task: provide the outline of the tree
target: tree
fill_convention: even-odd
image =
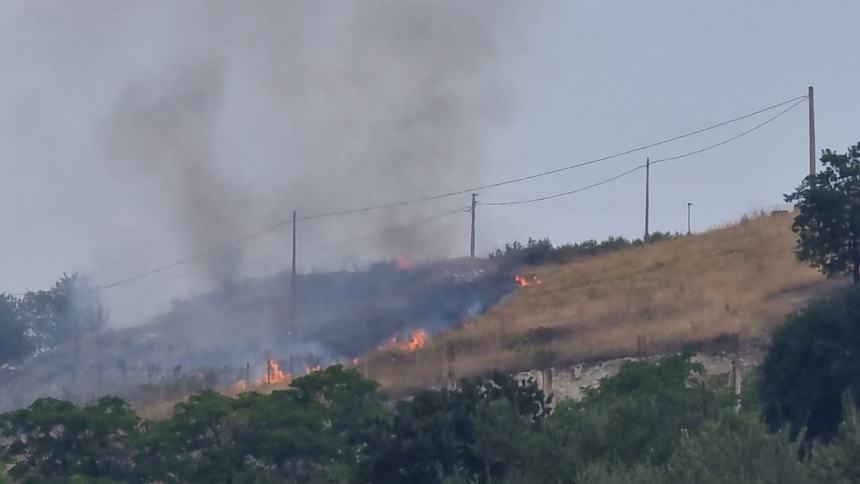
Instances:
[[[793,231],[799,235],[797,250],[798,258],[819,269],[829,277],[851,273],[855,284],[860,283],[860,143],[848,148],[848,152],[843,155],[826,149],[821,158],[823,169],[817,174],[808,176],[794,192],[785,196],[786,202],[794,202],[798,212],[792,227]]]
[[[801,311],[789,316],[784,324],[775,330],[770,348],[761,368],[760,392],[765,418],[772,430],[788,426],[794,437],[805,430],[808,441],[817,438],[829,440],[836,435],[842,416],[842,397],[849,391],[857,401],[860,397],[860,338],[860,287],[855,286],[836,296],[815,301]]]
[[[489,448],[500,442],[499,435],[504,432],[509,438],[513,436],[527,440],[548,413],[547,400],[534,381],[521,383],[508,376],[496,375],[490,379],[477,379],[462,382],[459,390],[427,390],[416,393],[411,399],[398,402],[392,429],[387,438],[373,444],[355,482],[370,483],[438,483],[447,477],[461,473],[467,476],[484,476],[483,483],[504,474],[507,466],[517,464],[500,458]],[[516,454],[516,444],[497,449],[499,453],[510,456]]]
[[[18,309],[18,302],[14,297],[4,294],[0,294],[0,365],[11,362],[17,361],[29,355],[32,350],[32,345],[27,336],[27,326],[20,316]]]
[[[739,415],[729,412],[705,424],[701,431],[681,436],[676,449],[664,466],[641,464],[627,468],[599,462],[592,464],[578,476],[576,483],[583,484],[678,484],[684,483],[719,484],[753,483],[760,484],[803,484],[813,482],[839,482],[830,480],[810,480],[809,465],[798,458],[798,444],[794,443],[783,433],[768,433],[759,419],[751,415]]]
[[[91,406],[79,407],[69,402],[48,398],[37,399],[30,407],[3,414],[0,418],[0,435],[12,442],[4,450],[4,458],[13,464],[9,470],[9,475],[18,482],[65,482],[76,476],[88,478],[87,483],[97,479],[124,479],[129,475],[132,460],[131,443],[137,434],[139,418],[124,401],[116,397],[103,397]]]
[[[37,352],[49,350],[79,335],[101,329],[106,325],[106,318],[95,288],[86,277],[76,273],[71,275],[64,274],[50,290],[30,291],[25,294],[19,303],[19,316],[26,322],[29,331],[34,338]]]
[[[733,404],[731,396],[714,392],[707,388],[699,377],[704,371],[703,365],[689,361],[691,354],[681,354],[667,357],[657,362],[641,361],[625,363],[616,375],[603,379],[598,387],[588,389],[582,401],[562,401],[546,423],[554,433],[559,445],[565,447],[572,456],[584,463],[605,460],[626,465],[646,462],[660,464],[667,462],[683,431],[691,432],[701,428],[706,421]]]

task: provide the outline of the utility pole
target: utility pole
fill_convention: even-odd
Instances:
[[[645,199],[645,230],[644,241],[647,242],[649,237],[649,224],[650,182],[650,158],[646,158],[646,176]]]
[[[296,307],[297,303],[296,288],[296,252],[297,214],[294,209],[292,220],[292,251],[291,268],[290,291],[290,333],[297,331],[296,316]]]
[[[688,202],[687,205],[687,216],[688,214],[687,221],[687,235],[691,235],[691,210],[692,202]]]
[[[814,105],[814,93],[813,86],[809,86],[808,91],[809,126],[809,175],[813,177],[816,173],[816,157],[815,128]]]
[[[477,197],[478,193],[472,193],[471,196],[471,227],[470,250],[470,258],[475,258],[475,222],[476,215]]]

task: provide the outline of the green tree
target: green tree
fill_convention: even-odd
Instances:
[[[36,400],[30,407],[3,414],[0,418],[0,435],[12,442],[3,450],[3,460],[13,463],[8,474],[17,481],[34,482],[65,482],[76,476],[93,479],[123,479],[130,475],[132,464],[132,443],[138,432],[139,419],[126,403],[117,397],[103,397],[92,405],[79,407],[69,402],[48,398]]]
[[[349,482],[371,441],[387,434],[389,416],[375,382],[363,379],[357,372],[336,365],[293,381],[289,390],[277,391],[267,395],[252,392],[230,398],[212,391],[205,391],[177,405],[173,418],[147,424],[138,445],[139,451],[137,480],[145,482],[198,482],[202,483],[241,482]]]
[[[76,336],[101,329],[106,325],[106,318],[95,287],[85,276],[76,273],[71,275],[64,274],[50,290],[31,291],[26,293],[19,303],[19,316],[26,322],[29,332],[33,335],[38,352],[51,349]]]
[[[31,354],[32,350],[32,344],[27,335],[27,326],[20,316],[18,309],[18,302],[14,297],[0,293],[0,365],[6,363],[18,361]]]
[[[794,202],[798,212],[792,227],[799,236],[797,251],[798,258],[819,269],[828,276],[851,273],[855,284],[860,283],[860,143],[848,148],[848,152],[843,154],[825,150],[821,158],[823,169],[816,175],[807,177],[793,193],[785,196],[786,202]]]
[[[364,483],[439,483],[447,477],[460,473],[488,480],[503,475],[509,463],[492,455],[491,447],[502,440],[498,434],[505,430],[510,437],[512,432],[529,433],[537,427],[548,412],[548,400],[533,382],[518,382],[508,376],[496,375],[489,379],[463,381],[459,390],[425,390],[397,403],[393,427],[388,437],[370,448],[356,481]],[[516,447],[509,447],[498,450],[509,456],[517,453]],[[498,409],[502,412],[491,419],[491,409]]]
[[[805,430],[807,439],[822,438],[827,441],[835,435],[842,417],[842,398],[847,391],[856,399],[860,398],[860,339],[860,287],[855,286],[834,297],[814,301],[802,310],[788,317],[785,323],[774,331],[771,345],[761,368],[760,391],[765,419],[773,430],[787,425],[794,436]]]
[[[735,415],[731,412],[722,414],[720,418],[707,422],[700,431],[682,435],[674,451],[665,465],[640,464],[627,468],[602,462],[593,463],[577,477],[577,484],[677,484],[681,483],[720,484],[755,483],[760,484],[798,484],[835,481],[818,481],[810,479],[809,469],[798,457],[798,445],[792,443],[785,433],[769,434],[759,419],[751,414]]]
[[[570,457],[584,463],[602,461],[631,465],[642,462],[662,464],[667,461],[683,432],[692,432],[702,427],[706,421],[732,405],[733,399],[729,394],[711,392],[700,378],[704,370],[701,364],[690,362],[690,354],[678,354],[656,362],[640,361],[625,363],[616,375],[603,379],[598,387],[589,389],[581,401],[563,401],[546,421],[554,436]]]

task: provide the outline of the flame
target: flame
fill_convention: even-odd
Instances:
[[[426,332],[422,329],[416,329],[407,341],[402,342],[398,340],[397,336],[391,338],[388,343],[380,347],[381,350],[388,350],[412,352],[425,346],[427,337]]]
[[[292,374],[283,370],[277,360],[271,359],[267,359],[266,366],[266,377],[257,382],[261,385],[267,384],[270,385],[292,381]]]
[[[308,374],[312,374],[310,373],[321,371],[321,367],[320,363],[315,365],[309,366],[305,366],[305,373]]]
[[[243,379],[241,379],[236,382],[234,386],[234,391],[240,392],[244,392],[247,388],[247,381]]]
[[[405,255],[403,255],[397,258],[396,264],[397,268],[403,270],[409,269],[412,267],[412,263],[409,257]]]
[[[513,279],[522,287],[529,287],[543,283],[541,282],[543,281],[536,276],[532,276],[530,281],[528,276],[518,274]]]
[[[410,351],[414,351],[417,349],[423,348],[425,346],[426,338],[426,334],[424,330],[420,329],[415,331],[406,344],[406,348]]]

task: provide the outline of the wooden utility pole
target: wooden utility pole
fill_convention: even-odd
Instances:
[[[290,291],[290,332],[293,333],[297,331],[296,313],[297,298],[296,283],[296,252],[297,214],[294,209],[292,220],[292,251],[291,268]]]
[[[814,93],[813,86],[809,86],[808,91],[809,126],[809,175],[813,177],[816,173],[816,154],[815,131],[814,102]]]
[[[692,202],[688,202],[687,205],[687,235],[691,235],[691,207],[693,204]]]
[[[471,196],[471,227],[470,250],[470,258],[475,258],[475,223],[476,215],[477,197],[477,193],[473,193]]]
[[[644,241],[647,242],[649,237],[649,224],[650,182],[650,158],[646,158],[646,176],[645,199],[645,228]]]

